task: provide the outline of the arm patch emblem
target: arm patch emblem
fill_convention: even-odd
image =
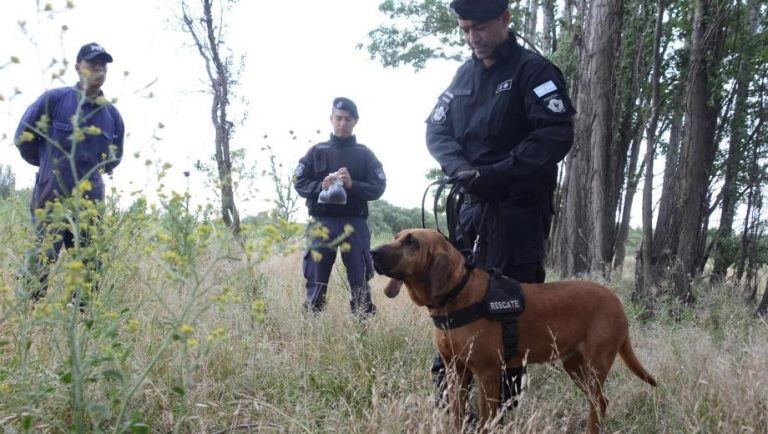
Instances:
[[[443,124],[447,118],[448,106],[440,103],[434,109],[430,119],[433,124]]]
[[[546,97],[543,101],[548,111],[555,114],[563,114],[566,110],[565,104],[562,96],[558,93],[557,93],[550,96]]]

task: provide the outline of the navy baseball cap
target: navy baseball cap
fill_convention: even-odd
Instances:
[[[348,112],[355,118],[359,118],[357,108],[354,102],[347,98],[343,97],[338,97],[333,100],[333,108],[336,109],[344,110]]]
[[[97,59],[103,60],[106,63],[111,63],[113,60],[112,56],[108,53],[106,51],[103,47],[96,43],[89,43],[81,47],[77,55],[76,62],[83,60],[89,61]]]
[[[453,0],[450,4],[451,8],[460,18],[480,22],[484,22],[498,17],[509,7],[509,0]]]

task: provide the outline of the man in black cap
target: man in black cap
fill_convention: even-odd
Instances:
[[[336,247],[327,247],[328,242],[342,236],[346,236],[342,245],[342,259],[346,268],[350,289],[350,305],[353,313],[365,317],[375,313],[375,307],[371,299],[368,281],[373,277],[373,267],[370,255],[370,233],[366,221],[368,214],[367,202],[380,198],[386,188],[386,179],[382,165],[371,150],[356,141],[353,131],[359,119],[356,105],[346,97],[334,98],[330,120],[333,128],[330,140],[313,146],[300,161],[294,173],[294,185],[299,195],[305,198],[310,215],[319,226],[309,225],[310,247],[303,258],[303,273],[306,280],[306,294],[305,309],[310,312],[318,312],[324,308],[328,282],[336,256]]]
[[[460,231],[453,236],[469,252],[477,245],[473,258],[478,266],[500,269],[503,274],[521,282],[534,283],[544,281],[545,244],[553,211],[552,202],[556,181],[557,163],[565,157],[573,142],[572,116],[575,112],[567,93],[565,81],[559,69],[543,57],[518,45],[515,34],[509,30],[510,18],[507,0],[454,0],[449,4],[458,17],[458,25],[472,51],[472,57],[459,68],[447,90],[441,94],[435,107],[427,120],[426,140],[428,149],[446,175],[459,178],[464,185],[465,195],[459,214]],[[505,373],[502,386],[504,403],[521,389],[523,369],[510,369]],[[441,400],[444,387],[444,365],[438,356],[432,367]]]
[[[85,181],[89,181],[90,187],[85,193],[85,198],[101,202],[104,198],[104,185],[102,179],[102,172],[110,174],[120,162],[123,152],[124,126],[121,116],[117,109],[104,98],[101,88],[106,79],[107,65],[114,60],[98,43],[90,43],[81,47],[77,55],[75,69],[80,79],[74,86],[52,89],[45,92],[24,113],[15,133],[15,143],[23,159],[33,165],[39,167],[31,199],[32,220],[41,239],[48,233],[53,233],[55,242],[45,253],[48,261],[56,261],[62,247],[71,248],[75,243],[75,235],[69,230],[49,229],[45,221],[38,221],[34,210],[45,209],[48,202],[71,195],[73,188]],[[47,293],[47,279],[46,264],[42,263],[39,252],[30,252],[27,266],[40,282],[40,286],[32,291],[31,296],[36,299]],[[87,239],[81,240],[82,247]]]

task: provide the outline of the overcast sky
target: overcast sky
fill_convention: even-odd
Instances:
[[[247,103],[233,103],[232,114],[247,116],[234,135],[233,148],[246,148],[249,162],[256,162],[259,171],[267,168],[262,146],[271,144],[288,174],[311,144],[326,139],[331,130],[328,118],[334,96],[347,96],[357,103],[361,117],[355,132],[360,142],[369,146],[381,160],[388,175],[388,187],[383,199],[401,206],[417,207],[426,181],[423,174],[436,165],[424,146],[425,121],[438,95],[446,88],[459,64],[440,60],[428,64],[426,69],[415,74],[411,68],[385,69],[356,45],[367,42],[367,33],[388,18],[377,10],[380,0],[307,0],[289,1],[241,0],[228,15],[227,45],[236,53],[247,56],[237,92]],[[205,90],[203,63],[175,18],[179,11],[177,1],[74,0],[74,9],[66,10],[66,1],[51,1],[55,14],[38,13],[35,0],[4,1],[0,22],[0,66],[16,55],[21,62],[0,69],[0,135],[0,164],[10,164],[17,176],[18,188],[32,186],[35,170],[20,158],[10,139],[25,108],[46,89],[65,85],[44,72],[53,57],[73,60],[81,44],[97,41],[114,56],[103,91],[108,98],[116,97],[126,125],[125,158],[109,182],[124,194],[123,204],[131,203],[130,192],[141,190],[151,198],[159,183],[152,168],[145,165],[147,159],[173,164],[165,184],[182,192],[188,186],[182,172],[192,170],[189,186],[197,201],[214,200],[193,167],[196,160],[207,160],[213,152],[210,100]],[[243,190],[239,206],[245,215],[268,208],[269,185],[261,184],[255,200],[246,202]],[[69,86],[78,80],[71,64],[63,80]],[[26,36],[17,22],[25,21]],[[61,26],[68,26],[62,37]]]

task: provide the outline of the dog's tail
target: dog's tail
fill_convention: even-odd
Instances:
[[[619,353],[624,362],[631,372],[647,383],[655,387],[657,384],[656,380],[646,371],[637,358],[632,347],[628,336],[627,336],[620,348]]]

